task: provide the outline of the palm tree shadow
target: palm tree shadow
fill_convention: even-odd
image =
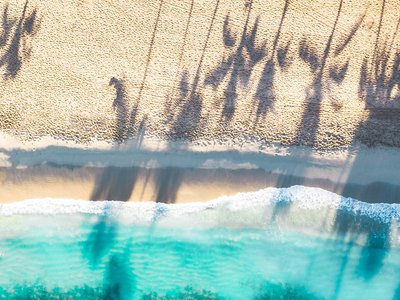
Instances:
[[[218,0],[215,6],[205,41],[195,75],[192,82],[189,85],[189,74],[185,69],[182,73],[179,88],[180,96],[178,101],[178,105],[175,105],[172,110],[167,100],[165,111],[169,111],[171,115],[169,117],[173,123],[169,134],[169,138],[176,139],[184,138],[190,140],[194,138],[194,135],[201,122],[202,107],[203,101],[202,96],[199,90],[200,78],[200,72],[203,64],[213,25],[215,21],[217,11],[219,6],[220,0]]]
[[[400,55],[397,51],[393,55],[390,51],[385,42],[382,46],[376,45],[371,60],[365,58],[362,64],[360,72],[359,92],[362,100],[365,101],[366,107],[370,110],[367,119],[360,122],[355,132],[353,139],[353,145],[357,146],[359,142],[368,146],[374,146],[382,141],[381,137],[371,132],[370,129],[377,130],[376,124],[382,123],[382,121],[396,123],[399,118],[399,114],[397,110],[393,108],[393,101],[397,101],[396,95],[393,98],[392,91],[395,86],[400,84]],[[357,275],[361,277],[365,280],[370,280],[376,276],[382,268],[389,251],[391,243],[391,220],[384,219],[378,216],[366,214],[352,202],[346,199],[342,199],[336,214],[334,227],[336,232],[343,237],[349,237],[350,242],[357,240],[360,236],[365,238],[365,244],[362,249],[357,267]],[[362,158],[356,157],[352,165],[353,170],[361,166],[365,167],[366,163]],[[345,185],[341,194],[350,193],[351,188]],[[378,188],[374,188],[369,192],[375,195],[379,193]],[[353,179],[353,172],[350,172],[347,181],[351,182]],[[379,162],[380,158],[377,154],[373,159]],[[384,131],[391,133],[386,126]],[[377,42],[379,38],[379,31],[378,29]],[[388,212],[388,216],[393,215]]]
[[[343,0],[341,0],[337,11],[336,18],[322,55],[318,55],[316,48],[311,45],[305,38],[299,43],[299,58],[309,65],[313,76],[312,84],[308,87],[306,92],[305,107],[297,133],[296,140],[298,144],[309,146],[315,146],[315,140],[317,135],[320,118],[321,107],[323,95],[324,87],[323,77],[327,62],[328,57],[331,51],[333,38],[336,31],[337,24],[342,10]]]
[[[388,253],[390,246],[390,231],[391,223],[384,220],[376,216],[371,216],[362,212],[354,207],[354,201],[343,198],[337,210],[334,223],[334,231],[339,235],[343,237],[349,237],[350,242],[356,241],[359,236],[366,236],[366,242],[361,253],[359,263],[357,268],[359,272],[358,275],[367,280],[369,280],[377,274],[382,267],[386,256]]]
[[[98,217],[98,219],[95,224],[92,228],[87,240],[84,245],[84,256],[88,257],[90,263],[92,267],[97,266],[102,258],[108,253],[113,246],[117,236],[117,232],[118,228],[117,224],[109,215],[111,209],[107,204],[102,215]]]
[[[271,218],[271,223],[273,223],[277,222],[279,218],[284,217],[288,214],[292,205],[293,204],[291,195],[290,195],[286,189],[285,189],[280,188],[274,196],[275,201],[273,205],[273,208]]]
[[[184,173],[181,168],[173,167],[165,167],[167,168],[158,169],[155,174],[155,178],[156,178],[155,182],[156,202],[159,203],[175,203],[180,186],[184,177]]]
[[[2,33],[0,37],[0,46],[1,48],[5,46],[8,40],[12,30],[16,22],[16,20],[12,19],[8,16],[8,4],[7,4],[4,9],[3,12],[1,28],[2,29]]]
[[[289,61],[288,56],[290,45],[290,41],[287,42],[286,45],[278,48],[278,44],[281,36],[282,29],[287,13],[289,7],[290,1],[286,0],[282,12],[281,18],[278,29],[277,29],[274,40],[270,57],[265,64],[261,76],[258,83],[256,92],[254,96],[254,99],[256,107],[256,118],[255,123],[258,123],[260,119],[265,117],[269,111],[273,109],[276,99],[274,84],[274,79],[276,75],[276,61],[282,70],[286,70],[290,64],[290,59]]]
[[[101,174],[100,179],[96,180],[95,188],[90,198],[93,201],[103,200],[107,200],[128,201],[129,200],[136,182],[138,178],[139,167],[128,167],[124,168],[118,167],[109,167]]]
[[[2,30],[2,34],[0,37],[0,48],[6,48],[0,58],[0,67],[5,67],[5,72],[3,75],[4,80],[15,78],[18,74],[24,61],[28,59],[31,53],[31,47],[28,40],[33,37],[37,32],[40,25],[40,21],[37,16],[37,11],[35,8],[29,15],[27,12],[28,1],[26,1],[21,15],[19,18],[18,22],[8,16],[8,4],[3,11]],[[11,37],[11,33],[14,29],[14,33]]]
[[[275,101],[274,83],[275,71],[275,62],[273,59],[269,59],[266,63],[263,70],[261,77],[259,81],[255,96],[256,104],[257,102],[256,117],[256,124],[259,119],[267,114],[269,110],[273,108]]]
[[[174,112],[173,112],[182,102],[187,95],[186,93],[182,99],[182,92],[177,103],[172,96],[174,95],[179,74],[182,63],[188,36],[189,31],[189,27],[191,20],[194,7],[194,0],[191,0],[188,16],[185,27],[183,40],[178,60],[178,68],[174,76],[173,84],[171,88],[170,94],[166,101],[164,109],[164,115],[168,116],[165,122],[167,125],[171,120],[172,116]],[[189,92],[188,81],[188,75],[186,71],[182,76],[187,77],[183,80],[181,79],[180,91],[184,90]],[[182,86],[182,82],[186,83],[187,86]]]
[[[178,139],[193,140],[197,135],[197,131],[201,123],[202,105],[203,103],[201,94],[197,90],[198,78],[195,78],[189,89],[188,72],[184,71],[182,74],[179,87],[180,94],[175,111],[172,111],[170,116],[173,121],[169,135],[170,139]]]
[[[130,262],[131,243],[129,243],[125,248],[124,252],[112,254],[106,266],[103,282],[105,293],[104,299],[111,299],[115,300],[124,299],[130,299],[134,297],[136,288],[136,277],[133,272],[133,267]]]
[[[138,111],[138,107],[141,102],[142,97],[146,82],[150,65],[150,63],[154,49],[154,45],[157,31],[159,22],[160,22],[162,9],[164,4],[164,0],[159,0],[158,10],[153,29],[150,42],[150,47],[149,47],[146,59],[145,68],[143,75],[143,76],[139,89],[137,100],[134,108],[132,109],[130,119],[132,124],[136,121],[136,116]]]
[[[246,87],[248,86],[251,74],[255,65],[262,60],[265,55],[265,43],[259,47],[256,46],[256,39],[259,23],[258,17],[249,31],[249,23],[252,1],[250,1],[247,10],[247,14],[239,42],[237,44],[237,37],[232,32],[230,25],[230,21],[229,14],[225,16],[222,38],[226,52],[222,60],[214,69],[209,72],[204,81],[205,86],[209,85],[215,90],[220,86],[226,77],[230,73],[227,85],[224,91],[222,115],[222,120],[226,122],[230,122],[235,114],[239,83]]]
[[[195,75],[192,82],[189,84],[189,74],[185,69],[182,73],[179,85],[179,90],[180,96],[176,102],[166,101],[164,111],[169,112],[167,123],[171,123],[170,131],[168,133],[168,140],[180,140],[191,141],[195,140],[200,132],[201,127],[205,126],[205,122],[202,119],[202,113],[203,99],[199,90],[200,78],[200,73],[204,59],[206,50],[208,46],[209,40],[216,17],[219,6],[220,0],[217,0],[211,19],[205,41]],[[157,170],[153,176],[155,184],[155,201],[165,203],[175,203],[178,191],[181,185],[183,178],[183,172],[180,168],[166,167]],[[191,10],[190,9],[188,21],[189,23]],[[187,22],[185,33],[186,34],[188,24]]]
[[[128,201],[131,195],[139,175],[139,167],[116,167],[110,166],[105,169],[98,178],[95,183],[95,187],[90,198],[92,201],[103,200],[109,200]],[[117,77],[111,77],[109,85],[115,86],[116,96],[112,105],[116,113],[117,121],[114,138],[116,142],[121,143],[128,139],[128,128],[130,127],[128,117],[129,114],[124,81],[116,78]],[[142,120],[138,131],[134,147],[135,149],[139,149],[143,140],[147,118],[146,115]]]
[[[382,47],[378,48],[376,58],[371,62],[366,57],[364,60],[361,69],[360,76],[359,95],[364,102],[365,100],[366,108],[400,108],[400,51],[396,51],[393,55],[385,43]],[[396,88],[397,86],[397,92],[395,95]]]
[[[117,167],[111,166],[106,168],[101,172],[96,180],[95,185],[90,198],[91,201],[105,200],[128,201],[130,198],[139,176],[139,168],[134,166],[132,167]],[[109,253],[115,242],[117,236],[118,224],[112,215],[113,206],[106,202],[103,213],[92,228],[91,232],[85,245],[85,255],[88,255],[92,266],[97,266],[104,256]],[[118,145],[128,139],[129,116],[124,81],[112,76],[108,85],[114,86],[117,93],[112,105],[115,110],[117,119],[114,138]],[[141,121],[134,145],[134,149],[139,149],[144,138],[147,115]],[[115,266],[120,262],[111,257],[110,264],[108,272],[114,273]],[[121,286],[117,283],[109,292],[119,296]]]
[[[299,58],[309,66],[313,77],[311,84],[306,91],[305,108],[303,112],[300,124],[298,127],[296,139],[297,144],[308,146],[315,146],[315,140],[318,132],[318,128],[320,120],[321,106],[324,95],[331,91],[331,83],[340,86],[343,82],[348,72],[350,61],[348,58],[340,59],[340,56],[347,47],[356,34],[365,18],[367,10],[360,16],[354,25],[350,28],[348,32],[340,37],[335,48],[333,50],[333,39],[336,34],[337,25],[342,11],[343,0],[341,0],[337,12],[335,21],[323,52],[319,55],[316,47],[304,37],[299,44]],[[333,95],[329,95],[335,100],[331,103],[335,109],[339,109],[343,106]],[[327,64],[329,57],[339,60],[335,63]]]

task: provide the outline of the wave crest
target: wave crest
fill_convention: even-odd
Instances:
[[[226,196],[206,202],[183,204],[168,204],[149,202],[131,202],[127,203],[115,201],[100,201],[92,202],[83,200],[46,198],[42,199],[31,199],[9,204],[1,204],[0,209],[0,215],[4,216],[19,215],[47,215],[70,214],[89,214],[114,216],[126,222],[137,224],[144,224],[156,221],[160,224],[178,225],[182,224],[196,226],[259,227],[272,224],[306,226],[312,223],[314,228],[317,223],[321,227],[333,227],[339,213],[357,217],[364,217],[382,223],[400,223],[400,205],[379,203],[370,204],[350,198],[346,198],[323,189],[300,186],[294,186],[289,188],[267,188],[254,192],[242,193],[232,196]]]

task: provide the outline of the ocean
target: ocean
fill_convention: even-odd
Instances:
[[[128,203],[112,201],[91,202],[72,199],[31,199],[16,203],[0,205],[0,299],[389,299],[400,299],[400,204],[370,204],[315,188],[295,186],[290,188],[268,188],[256,192],[239,194],[202,203],[180,204],[166,204],[150,202]]]

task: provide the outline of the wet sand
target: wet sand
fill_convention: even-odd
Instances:
[[[400,203],[400,185],[377,181],[364,184],[347,182],[341,184],[325,178],[304,177],[268,172],[262,169],[210,169],[169,167],[152,169],[137,167],[108,167],[104,168],[88,167],[58,167],[38,166],[24,169],[10,168],[0,168],[0,198],[3,203],[35,198],[59,198],[93,200],[150,201],[169,203],[181,203],[211,200],[223,196],[244,192],[250,192],[269,187],[289,187],[293,185],[303,185],[313,187],[317,187],[366,202]]]
[[[388,147],[359,147],[351,150],[321,152],[305,147],[272,147],[260,151],[257,143],[240,146],[228,141],[228,146],[221,144],[213,147],[182,143],[165,143],[161,140],[152,140],[145,137],[141,141],[133,140],[124,144],[102,144],[96,141],[90,145],[69,144],[53,139],[38,141],[33,145],[20,143],[16,140],[3,135],[3,141],[7,142],[8,148],[0,148],[0,202],[11,202],[25,199],[50,197],[95,200],[152,201],[171,203],[204,201],[238,193],[254,191],[267,187],[288,187],[294,185],[301,185],[321,188],[335,193],[367,202],[400,203],[400,149]]]

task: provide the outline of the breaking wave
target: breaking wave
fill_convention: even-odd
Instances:
[[[316,188],[294,186],[290,188],[269,188],[249,193],[243,193],[202,203],[178,204],[166,204],[150,202],[130,203],[111,201],[93,202],[69,199],[33,199],[0,206],[0,298],[53,299],[81,298],[88,299],[272,299],[354,299],[354,295],[361,299],[389,299],[398,294],[400,262],[400,208],[398,204],[370,204],[341,196]]]
[[[0,215],[6,216],[19,215],[39,215],[82,214],[103,215],[115,218],[120,222],[136,225],[151,225],[155,223],[159,226],[180,226],[201,227],[258,228],[270,225],[299,230],[329,233],[333,231],[355,231],[363,233],[390,230],[393,240],[392,245],[399,243],[398,233],[400,224],[400,204],[394,204],[376,203],[372,204],[341,196],[323,189],[300,186],[295,186],[288,188],[267,188],[254,192],[242,193],[232,196],[225,196],[211,201],[185,204],[168,204],[149,202],[133,202],[127,203],[116,201],[99,201],[93,202],[69,199],[32,199],[0,206]]]

